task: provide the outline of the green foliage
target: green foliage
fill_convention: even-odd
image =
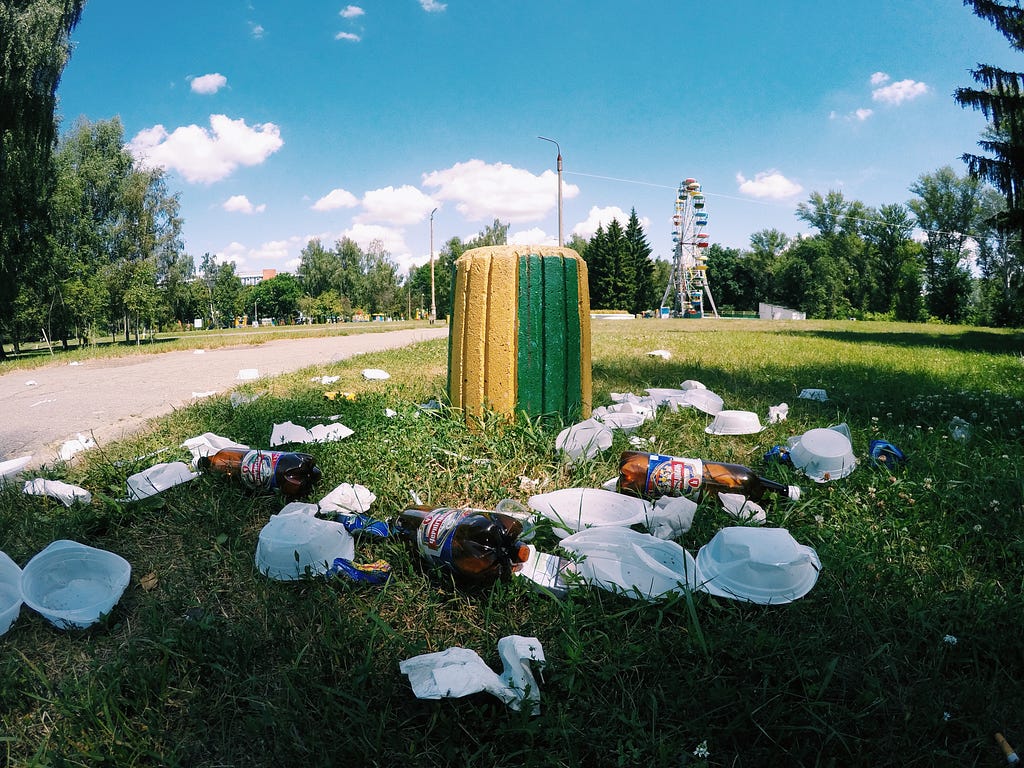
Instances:
[[[252,560],[260,529],[285,501],[249,494],[218,477],[203,476],[141,505],[120,503],[126,476],[157,460],[188,459],[179,443],[205,431],[264,445],[274,422],[316,423],[336,413],[356,433],[340,443],[306,445],[325,472],[317,497],[343,482],[365,483],[379,497],[369,511],[381,519],[397,514],[414,490],[428,503],[494,507],[503,497],[526,501],[532,492],[599,484],[614,473],[626,436],[592,461],[569,465],[552,452],[560,425],[521,420],[471,431],[452,413],[429,416],[416,407],[445,387],[446,347],[444,340],[313,368],[260,383],[265,396],[235,409],[220,395],[156,421],[146,433],[49,469],[48,474],[93,490],[93,503],[71,507],[0,486],[0,548],[21,565],[55,538],[70,538],[117,552],[133,565],[132,583],[109,617],[85,632],[59,632],[26,608],[3,640],[7,652],[0,659],[0,742],[8,765],[485,765],[490,766],[641,765],[659,768],[699,765],[994,765],[1002,759],[990,735],[998,727],[1014,734],[1024,660],[1013,631],[1024,605],[1018,565],[1024,555],[1024,445],[1020,426],[1022,336],[942,324],[649,320],[593,324],[594,404],[608,404],[609,394],[699,379],[733,406],[763,413],[770,404],[790,402],[789,419],[755,436],[709,436],[699,411],[662,412],[638,431],[656,450],[745,463],[805,489],[799,502],[768,507],[768,521],[815,548],[824,566],[814,590],[791,605],[755,606],[695,593],[653,604],[585,587],[559,602],[513,581],[482,593],[465,594],[431,572],[396,541],[356,538],[356,559],[390,561],[394,576],[383,589],[315,579],[289,583],[269,581],[257,573]],[[497,668],[496,640],[511,633],[539,637],[548,663],[539,679],[542,714],[515,713],[487,694],[437,701],[417,701],[397,665],[403,658],[456,646],[471,648]],[[842,481],[817,486],[760,456],[791,435],[843,421],[850,425],[859,466]],[[713,503],[700,504],[692,529],[677,541],[692,554],[733,519]],[[886,471],[867,462],[867,442],[886,438],[907,451],[908,465]],[[325,401],[310,375],[339,375],[338,389],[356,392],[355,401]],[[946,428],[955,415],[971,423],[972,437],[959,443]],[[797,399],[803,387],[827,388],[828,404]],[[388,382],[366,382],[358,372],[368,366],[390,371]],[[558,538],[542,527],[535,542],[542,551],[557,551]],[[667,362],[643,354],[656,346],[672,352]]]

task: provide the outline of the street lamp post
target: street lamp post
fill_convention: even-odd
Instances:
[[[258,300],[254,300],[254,321],[257,326],[259,321],[258,314]]]
[[[433,243],[433,219],[437,209],[435,206],[430,215],[430,263],[431,285],[431,299],[430,322],[432,325],[436,319],[436,305],[435,282],[434,252]]]
[[[558,217],[558,243],[559,247],[563,247],[563,228],[562,205],[562,157],[559,144],[553,139],[541,136],[537,138],[555,144],[557,152],[557,172],[558,190],[557,195]]]

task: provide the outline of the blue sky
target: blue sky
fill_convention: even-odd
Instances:
[[[536,137],[558,140],[564,163],[563,212],[565,238],[638,211],[656,257],[669,258],[675,188],[687,176],[699,180],[707,199],[710,241],[744,249],[755,231],[773,227],[791,235],[807,230],[793,213],[812,191],[838,190],[871,206],[908,201],[912,182],[946,164],[963,174],[962,153],[974,151],[985,120],[953,103],[954,88],[971,84],[969,69],[981,61],[1019,70],[1021,63],[1001,35],[956,0],[750,0],[613,2],[609,0],[358,0],[354,2],[230,0],[147,3],[125,0],[88,0],[58,93],[64,130],[82,115],[92,121],[121,117],[130,151],[142,161],[166,167],[170,189],[180,194],[186,248],[198,261],[206,251],[235,262],[240,275],[268,268],[294,272],[306,241],[317,236],[327,247],[347,235],[365,247],[378,238],[402,269],[429,260],[430,212],[434,209],[434,251],[453,235],[467,239],[497,218],[510,223],[510,241],[554,244],[558,235],[555,146]]]

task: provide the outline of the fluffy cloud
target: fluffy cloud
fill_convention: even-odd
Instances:
[[[157,125],[139,132],[128,144],[128,151],[145,167],[160,167],[177,172],[189,182],[208,184],[226,178],[240,165],[251,166],[260,164],[284,145],[278,127],[272,123],[248,126],[244,119],[233,120],[224,115],[210,115],[210,130],[194,124],[180,127],[169,133],[163,125]]]
[[[357,34],[346,32],[338,32],[335,36],[335,40],[344,40],[354,42],[361,42],[361,37]]]
[[[230,212],[235,212],[247,214],[262,213],[266,208],[265,204],[254,206],[245,195],[234,195],[224,202],[222,205],[223,210]]]
[[[860,108],[846,115],[841,115],[833,110],[829,115],[829,120],[836,120],[841,119],[847,121],[863,122],[870,118],[874,113],[872,109],[868,108]]]
[[[353,226],[343,232],[343,236],[349,238],[355,242],[366,252],[375,241],[380,241],[386,251],[393,255],[398,254],[407,254],[409,250],[405,242],[403,232],[399,229],[376,224],[356,223]]]
[[[530,229],[514,232],[508,235],[507,242],[511,245],[546,245],[557,246],[557,236],[548,236],[541,228],[535,227]]]
[[[428,12],[441,12],[445,10],[447,6],[445,3],[441,3],[434,0],[419,0],[421,7]]]
[[[411,185],[404,185],[396,189],[391,186],[366,192],[362,200],[363,212],[356,217],[356,222],[380,222],[397,226],[409,225],[424,220],[437,205],[432,198]]]
[[[356,207],[360,201],[351,193],[346,190],[340,188],[336,188],[316,201],[312,207],[313,210],[320,211],[326,211],[335,210],[341,208],[349,208]]]
[[[895,106],[907,101],[915,99],[927,93],[930,89],[925,83],[908,79],[890,83],[888,76],[883,73],[875,73],[871,79],[872,86],[876,86],[872,92],[872,97],[875,101]]]
[[[590,210],[586,219],[573,227],[572,234],[577,235],[585,239],[590,239],[596,231],[599,225],[606,229],[613,219],[617,221],[624,230],[631,215],[617,206],[598,207],[594,206]],[[639,217],[639,222],[646,231],[651,224],[647,217]]]
[[[798,184],[788,179],[776,170],[758,173],[753,180],[746,179],[742,173],[737,173],[736,177],[739,191],[744,194],[757,198],[779,200],[791,198],[800,194],[804,189]]]
[[[352,19],[365,15],[365,10],[359,6],[349,5],[340,11],[339,15],[343,18],[348,19]]]
[[[547,214],[557,206],[557,175],[550,169],[538,176],[528,171],[502,163],[488,164],[476,159],[462,163],[457,163],[449,169],[431,172],[423,176],[423,186],[437,188],[434,199],[455,201],[458,212],[471,221],[501,219],[507,222],[520,222],[533,221]],[[573,198],[580,192],[577,186],[563,182],[563,198]]]
[[[213,94],[226,85],[227,81],[226,77],[218,73],[212,73],[192,78],[190,85],[192,92],[205,95]]]

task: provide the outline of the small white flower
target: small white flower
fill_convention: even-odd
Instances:
[[[695,757],[702,758],[706,758],[710,756],[710,752],[707,746],[707,740],[704,740],[697,746],[693,753]]]
[[[952,715],[948,711],[944,711],[943,714],[942,718],[944,722],[948,722],[952,719]]]
[[[949,645],[956,645],[958,641],[957,637],[947,634],[943,638],[943,642]]]
[[[982,528],[981,524],[976,524],[972,529],[976,532],[981,532]]]

